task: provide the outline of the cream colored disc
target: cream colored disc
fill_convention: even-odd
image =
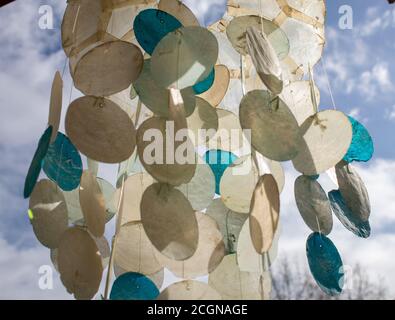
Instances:
[[[84,216],[84,220],[89,231],[96,237],[102,237],[104,233],[106,218],[106,208],[105,199],[100,187],[95,177],[90,171],[84,171],[81,177],[81,182],[79,191],[80,201],[80,205]]]
[[[57,136],[61,117],[62,105],[62,101],[63,93],[62,95],[63,87],[63,81],[59,72],[56,72],[52,85],[50,103],[49,112],[48,125],[53,127],[52,131],[51,142],[54,142]]]
[[[217,107],[220,104],[228,90],[230,79],[230,74],[229,70],[226,65],[221,64],[215,66],[215,74],[214,81],[211,87],[205,92],[198,96],[202,98],[209,102],[213,107]]]
[[[175,17],[183,26],[200,26],[199,22],[195,16],[189,8],[184,4],[178,0],[160,0],[158,5],[158,9],[160,10],[168,13]]]
[[[148,237],[157,250],[167,257],[177,260],[185,260],[193,256],[197,248],[199,235],[197,222],[195,214],[189,202],[180,191],[164,184],[153,184],[145,190],[141,203],[141,218],[144,229]]]
[[[30,212],[29,217],[35,234],[38,240],[45,246],[49,248],[54,249],[58,247],[61,236],[68,229],[67,209],[64,196],[60,188],[53,182],[49,180],[40,180],[34,188],[29,201],[29,206]]]
[[[319,112],[315,115],[308,118],[302,125],[300,129],[303,141],[300,145],[298,154],[293,160],[294,168],[305,175],[313,176],[324,172],[333,167],[342,160],[348,149],[351,143],[352,137],[352,126],[346,115],[341,112],[333,110],[327,110]]]
[[[103,271],[102,261],[100,252],[95,242],[88,232],[78,227],[74,227],[67,230],[61,238],[58,250],[58,264],[61,280],[68,292],[74,295],[76,299],[92,299],[99,289]]]
[[[176,261],[168,258],[156,251],[156,256],[158,261],[178,277],[186,279],[193,279],[197,277],[206,275],[212,272],[219,264],[225,255],[225,247],[222,234],[219,230],[216,221],[208,215],[201,213],[196,213],[199,231],[199,241],[195,254],[185,261]]]
[[[205,283],[199,281],[189,280],[185,280],[180,282],[177,282],[166,288],[159,296],[156,300],[222,300],[220,294],[208,285]]]
[[[110,163],[119,163],[129,158],[132,154],[135,148],[136,132],[133,123],[126,113],[114,103],[107,99],[90,96],[86,96],[77,99],[71,103],[67,112],[65,126],[67,135],[78,149],[80,151],[88,157],[99,162]]]

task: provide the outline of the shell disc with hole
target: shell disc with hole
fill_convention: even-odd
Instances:
[[[137,273],[131,272],[123,274],[116,279],[113,284],[110,295],[110,300],[155,300],[158,296],[160,292],[156,286],[149,278],[144,275]]]
[[[189,183],[180,185],[178,188],[181,191],[191,204],[193,209],[196,211],[201,211],[208,207],[212,201],[215,195],[215,178],[213,173],[209,166],[199,158],[199,161],[196,167],[195,175]]]
[[[221,199],[228,208],[236,212],[248,214],[250,211],[250,207],[251,201],[256,184],[259,178],[259,172],[252,160],[251,156],[244,156],[236,161],[224,171],[220,184],[220,191]]]
[[[206,91],[200,94],[199,97],[203,98],[208,102],[214,107],[218,106],[221,102],[226,94],[229,86],[230,78],[230,73],[228,68],[224,65],[215,65],[214,70],[215,77],[212,86]]]
[[[80,226],[86,225],[80,204],[79,188],[69,192],[63,192],[67,206],[68,216],[69,223]],[[112,219],[116,213],[116,207],[113,202],[114,192],[115,194],[115,189],[112,184],[105,180],[101,178],[96,178],[105,199],[106,209],[106,223]]]
[[[86,96],[77,99],[71,103],[67,112],[65,127],[68,136],[73,143],[83,154],[92,159],[100,162],[109,163],[119,163],[129,158],[132,154],[135,148],[136,132],[132,121],[125,112],[119,106],[107,99],[90,96]]]
[[[196,106],[195,110],[190,117],[187,118],[187,125],[190,132],[190,137],[192,141],[196,146],[200,146],[206,144],[215,134],[218,128],[218,116],[216,110],[205,100],[201,98],[197,97],[196,100]]]
[[[157,184],[152,185],[145,190],[141,202],[141,220],[145,231],[148,237],[157,250],[166,256],[175,260],[185,260],[191,257],[195,252],[197,248],[199,235],[197,222],[195,214],[189,202],[180,191],[164,184]]]
[[[272,175],[268,175],[266,174],[259,178],[253,193],[250,209],[250,229],[252,242],[256,251],[262,254],[269,251],[272,245],[279,221],[280,207],[280,198],[277,183]]]
[[[351,144],[346,154],[343,159],[345,161],[350,163],[354,161],[365,162],[369,161],[372,157],[374,152],[374,148],[373,141],[369,133],[365,127],[359,122],[350,116],[348,117],[352,125],[353,135]]]
[[[121,221],[121,225],[131,222],[136,222],[141,220],[140,209],[140,204],[144,191],[151,185],[156,181],[148,174],[146,173],[137,173],[130,176],[125,180],[124,185],[123,196],[121,206],[120,204],[119,216],[122,216]],[[118,203],[120,199],[122,186],[115,191],[112,202],[114,206],[118,208]]]
[[[233,153],[221,150],[208,150],[204,155],[204,159],[211,169],[214,175],[215,179],[215,193],[220,195],[220,185],[221,179],[224,173],[227,169],[230,166],[238,159]]]
[[[84,171],[81,178],[81,183],[79,191],[80,203],[86,225],[89,231],[96,237],[102,237],[104,233],[106,218],[106,208],[105,199],[98,182],[97,183],[96,177],[92,175],[91,171]]]
[[[49,147],[46,155],[42,163],[43,169],[47,176],[59,186],[63,191],[70,191],[76,189],[80,183],[83,167],[81,157],[78,151],[69,138],[62,133],[58,132],[56,139]]]
[[[42,162],[46,155],[49,147],[53,129],[50,125],[45,131],[41,137],[32,160],[25,179],[24,188],[24,198],[27,199],[31,194],[37,182],[40,172],[41,172]]]
[[[75,299],[92,299],[99,289],[100,284],[102,277],[103,269],[101,256],[98,248],[94,240],[88,232],[78,227],[68,228],[61,238],[58,250],[58,264],[61,281],[69,293],[74,294]]]
[[[211,287],[207,284],[203,282],[191,280],[186,280],[174,283],[165,289],[159,296],[157,300],[222,300],[221,295],[217,292]]]
[[[182,261],[176,261],[168,258],[156,251],[157,260],[164,266],[169,269],[172,273],[181,278],[188,279],[192,279],[209,274],[219,265],[225,255],[225,247],[222,234],[219,230],[216,221],[208,215],[197,212],[196,215],[199,231],[199,240],[197,248],[193,256],[186,260]]]
[[[155,9],[147,9],[140,12],[136,17],[133,24],[133,27],[135,34],[137,40],[141,46],[148,54],[152,55],[156,46],[168,33],[173,31],[181,27],[182,25],[179,20],[172,15],[164,11]]]
[[[240,213],[234,212],[227,208],[219,198],[213,200],[207,209],[206,214],[212,218],[217,222],[219,229],[222,235],[225,246],[226,254],[236,253],[237,248],[237,244],[239,237],[240,232],[245,222],[248,217],[248,215]]]
[[[175,124],[165,119],[153,117],[147,120],[138,128],[137,135],[137,147],[140,161],[148,173],[154,178],[160,182],[167,183],[177,186],[191,181],[195,173],[196,165],[196,156],[193,145],[188,137],[183,137],[183,142],[176,141],[172,133]],[[185,152],[181,156],[176,150],[187,151],[187,157],[184,158]],[[175,150],[171,150],[173,146]]]
[[[332,213],[330,203],[324,190],[318,182],[309,177],[301,175],[295,180],[294,191],[296,203],[299,211],[306,225],[314,232],[320,232],[327,235],[331,232],[333,225]]]
[[[242,129],[251,129],[251,143],[255,149],[267,158],[278,161],[285,161],[293,159],[297,156],[299,147],[301,142],[301,134],[296,120],[289,108],[280,98],[272,94],[268,91],[258,90],[254,90],[245,95],[240,104],[239,116]]]
[[[325,293],[331,296],[339,295],[342,291],[344,283],[344,273],[342,260],[337,249],[331,240],[324,235],[319,233],[312,233],[307,240],[306,247],[308,261],[311,273],[319,286]]]
[[[214,35],[205,28],[193,26],[191,27],[182,27],[168,34],[160,41],[152,55],[151,64],[151,73],[153,78],[159,86],[166,88],[173,87],[180,90],[192,86],[208,77],[214,66],[218,57],[218,43]]]
[[[156,286],[160,289],[162,287],[164,280],[164,268],[161,269],[161,270],[154,274],[148,275],[146,275],[149,279],[153,281]],[[115,264],[114,265],[114,275],[117,277],[129,272],[128,270],[125,270]]]
[[[247,37],[247,28],[254,27],[259,30],[263,30],[271,44],[277,56],[280,60],[284,59],[288,54],[290,49],[289,44],[290,46],[287,36],[282,29],[278,27],[275,23],[259,16],[243,16],[232,19],[232,20],[227,27],[226,31],[228,38],[236,51],[242,55],[248,54]]]
[[[168,13],[172,15],[176,18],[181,22],[183,26],[198,26],[200,25],[198,20],[191,10],[184,4],[178,0],[160,0],[158,6],[159,9]]]
[[[154,254],[154,248],[147,236],[141,223],[139,222],[131,222],[121,227],[117,239],[117,245],[115,253],[115,259],[114,263],[121,268],[130,272],[135,272],[147,275],[155,273],[162,269],[162,265],[159,263]]]
[[[169,114],[169,97],[170,93],[168,89],[160,87],[156,84],[151,75],[151,59],[144,60],[144,66],[142,72],[139,77],[134,83],[134,87],[139,97],[146,107],[150,109],[154,114],[163,117],[168,118]],[[187,117],[191,115],[194,112],[196,103],[193,89],[189,87],[182,90],[181,89],[181,93],[184,103],[185,112]]]
[[[86,95],[101,96],[108,96],[121,91],[129,87],[133,81],[137,79],[141,72],[143,65],[143,56],[141,50],[133,44],[123,41],[111,41],[100,45],[87,52],[78,62],[73,73],[74,86]]]
[[[341,194],[338,190],[332,190],[328,195],[332,209],[335,214],[340,221],[346,229],[350,231],[359,237],[364,238],[369,238],[371,231],[369,220],[365,221],[355,216],[347,206],[345,203],[343,198]]]
[[[261,300],[265,289],[263,276],[259,273],[253,273],[241,271],[238,267],[235,254],[225,256],[221,263],[209,276],[208,284],[220,294],[223,300]]]
[[[63,81],[61,76],[59,72],[57,71],[54,77],[52,85],[50,103],[49,109],[48,124],[50,126],[52,126],[53,130],[51,138],[51,143],[53,143],[56,139],[59,127],[61,116],[62,108],[63,86]]]
[[[36,185],[31,195],[29,202],[29,208],[31,213],[30,220],[35,234],[40,243],[49,248],[54,249],[58,247],[61,236],[68,229],[67,209],[64,197],[62,191],[58,188],[56,184],[49,180],[41,180]]]
[[[368,192],[365,185],[363,181],[355,169],[349,164],[344,161],[337,164],[335,169],[340,192],[348,208],[350,209],[354,216],[364,221],[368,221],[371,211],[371,207]]]
[[[243,225],[240,232],[238,241],[237,246],[237,262],[238,266],[241,271],[249,272],[258,273],[268,272],[271,266],[275,261],[277,257],[278,253],[278,247],[280,235],[280,224],[276,229],[276,231],[273,237],[272,244],[269,250],[262,254],[256,251],[252,240],[250,218],[248,218]]]
[[[333,110],[325,110],[307,118],[300,128],[302,137],[302,141],[300,145],[299,152],[296,157],[292,159],[295,169],[305,175],[311,176],[320,174],[335,166],[346,154],[352,139],[352,127],[347,117],[341,112]]]
[[[280,62],[266,34],[253,27],[249,27],[247,30],[247,45],[248,51],[251,57],[256,70],[260,78],[266,87],[274,94],[280,94],[283,88],[283,82],[281,79],[281,69]]]

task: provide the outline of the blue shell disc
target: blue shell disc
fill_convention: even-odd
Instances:
[[[29,198],[37,182],[42,166],[42,162],[47,153],[50,143],[53,127],[49,126],[45,131],[41,137],[29,168],[27,175],[25,179],[24,190],[24,199]]]
[[[219,150],[210,150],[205,153],[204,158],[206,162],[210,167],[214,174],[215,178],[216,188],[216,194],[220,195],[220,181],[225,171],[237,158],[233,153],[227,151]]]
[[[365,127],[359,122],[352,117],[348,116],[349,120],[352,125],[353,135],[351,144],[346,154],[343,159],[345,161],[349,163],[356,161],[361,162],[365,162],[369,161],[372,157],[374,152],[374,148],[373,141],[369,133]]]
[[[194,91],[197,95],[201,94],[205,92],[211,88],[214,82],[215,76],[215,69],[214,67],[212,71],[207,78],[200,82],[194,85],[193,88]]]
[[[339,190],[332,190],[328,195],[332,209],[335,214],[340,221],[344,226],[347,229],[352,232],[356,235],[362,238],[367,238],[370,236],[371,230],[370,226],[369,221],[363,221],[362,219],[358,219],[346,205],[342,196]]]
[[[58,132],[56,139],[49,147],[48,151],[43,161],[43,169],[47,176],[59,186],[63,191],[71,191],[75,189],[79,186],[83,169],[81,157],[76,147],[72,143],[69,138],[62,133]]]
[[[342,260],[335,246],[329,238],[322,234],[314,232],[308,237],[306,245],[306,251],[310,270],[319,287],[328,295],[333,296],[341,294],[344,283],[344,273]]]
[[[181,27],[182,25],[175,17],[163,11],[155,9],[147,9],[140,12],[135,18],[133,27],[135,32],[136,38],[138,42],[145,51],[151,55],[159,42],[164,37],[169,33]]]
[[[110,300],[153,300],[157,298],[160,292],[154,283],[147,277],[138,273],[130,272],[122,275],[117,278],[113,284],[112,289],[110,295]]]

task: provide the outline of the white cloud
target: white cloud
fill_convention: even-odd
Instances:
[[[383,12],[379,7],[370,7],[367,11],[365,23],[358,28],[358,32],[364,37],[368,37],[378,34],[376,33],[382,32],[390,28],[395,28],[395,9],[388,9]]]

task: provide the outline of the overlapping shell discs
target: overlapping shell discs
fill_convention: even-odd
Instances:
[[[59,132],[61,116],[63,87],[60,73],[55,74],[51,92],[48,125],[39,143],[26,178],[24,196],[30,197],[29,216],[34,232],[41,243],[51,249],[51,258],[67,291],[79,299],[91,299],[98,293],[101,282],[115,274],[116,282],[106,281],[105,299],[269,299],[271,288],[270,268],[276,256],[280,233],[280,194],[284,189],[285,177],[281,162],[290,160],[301,175],[295,181],[295,204],[307,226],[314,232],[307,241],[307,255],[310,268],[319,286],[330,296],[342,291],[342,261],[334,244],[327,238],[333,227],[332,210],[346,228],[362,238],[370,235],[369,218],[371,211],[367,190],[350,161],[369,161],[373,152],[373,141],[363,125],[340,111],[319,109],[320,95],[314,84],[311,70],[321,57],[324,42],[325,0],[228,0],[225,16],[207,28],[201,26],[196,16],[185,4],[177,0],[68,0],[62,24],[62,44],[69,61],[70,72],[74,85],[84,95],[69,103],[65,118],[65,133]],[[327,193],[320,184],[319,175],[328,171],[336,174],[339,189]],[[110,182],[102,179],[101,163],[118,164],[118,175]],[[165,268],[184,280],[162,289]],[[104,236],[105,226],[115,216],[115,232],[111,248]],[[199,282],[195,278],[208,275],[208,283]],[[48,178],[37,182],[42,168]],[[108,264],[108,275],[102,275]]]

